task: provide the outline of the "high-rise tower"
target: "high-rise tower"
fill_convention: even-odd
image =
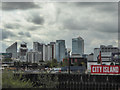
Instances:
[[[72,41],[72,54],[80,54],[80,55],[84,54],[84,42],[83,38],[79,37],[77,38],[73,38]]]
[[[6,53],[12,53],[12,58],[17,58],[17,42],[14,43],[6,49]]]
[[[62,61],[63,59],[64,57],[65,59],[65,40],[56,40],[56,58],[58,62]]]

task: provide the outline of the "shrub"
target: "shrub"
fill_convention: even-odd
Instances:
[[[58,77],[57,76],[53,76],[49,74],[45,73],[47,74],[39,75],[38,78],[38,82],[40,83],[39,88],[57,88],[58,82]]]
[[[29,80],[25,79],[27,78],[22,77],[22,74],[18,75],[15,76],[13,72],[11,71],[9,71],[5,70],[4,72],[3,70],[2,79],[2,88],[56,88],[56,87],[58,84],[58,77],[57,76],[53,76],[47,73],[46,74],[42,74],[38,75],[37,81],[34,81],[34,83]],[[38,83],[38,85],[37,86],[34,84]]]
[[[21,80],[22,75],[21,75],[18,77],[14,76],[13,72],[11,71],[5,71],[7,70],[3,71],[2,78],[2,88],[32,88],[33,86],[32,82],[29,81],[31,80],[27,80],[27,81],[24,79]]]

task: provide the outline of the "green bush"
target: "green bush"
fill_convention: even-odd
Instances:
[[[14,72],[9,71],[5,71],[7,70],[3,71],[2,78],[2,88],[32,88],[33,86],[32,82],[29,81],[31,80],[27,80],[27,82],[25,79],[21,80],[21,76],[23,75],[18,76],[20,77],[15,77],[13,73]]]
[[[10,62],[14,61],[10,58],[6,58],[1,61],[5,62]]]
[[[20,76],[15,76],[13,72],[11,71],[9,71],[5,70],[4,72],[3,70],[2,79],[2,88],[52,88],[56,88],[56,87],[58,84],[58,77],[57,76],[51,77],[51,75],[47,74],[49,73],[43,74],[38,75],[38,77],[37,81],[35,81],[35,83],[33,83],[29,80],[24,79],[26,78],[22,79],[20,78],[22,78],[22,74],[18,75]],[[38,86],[36,86],[34,87],[35,84],[36,82],[39,83],[41,84]]]
[[[40,84],[39,88],[56,88],[56,87],[58,84],[58,77],[56,76],[52,77],[48,74],[47,73],[43,75],[39,75],[38,78],[38,82],[40,82],[41,86]]]

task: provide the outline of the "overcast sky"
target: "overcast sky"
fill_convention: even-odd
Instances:
[[[0,39],[2,42],[2,48],[3,48],[2,52],[5,52],[5,49],[9,46],[16,41],[18,42],[18,45],[23,41],[28,43],[28,48],[31,49],[33,44],[33,41],[37,41],[39,42],[48,44],[49,42],[54,41],[61,39],[65,39],[66,46],[67,48],[71,48],[72,44],[72,38],[78,37],[79,36],[83,38],[84,40],[84,45],[85,53],[89,53],[93,52],[93,50],[101,45],[109,45],[118,46],[118,3],[102,2],[83,2],[85,3],[81,2],[72,3],[74,2],[64,3],[44,3],[38,2],[40,3],[32,2],[6,2],[2,3],[2,26],[0,26],[0,28],[3,32],[2,33],[2,40]]]

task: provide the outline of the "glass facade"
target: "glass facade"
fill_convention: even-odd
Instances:
[[[56,58],[58,62],[62,61],[63,59],[64,57],[65,59],[65,40],[56,40]]]
[[[6,53],[12,53],[12,58],[17,58],[17,42],[14,43],[6,49]]]
[[[72,54],[78,54],[83,55],[84,53],[84,40],[80,37],[76,38],[73,38],[72,41]]]

